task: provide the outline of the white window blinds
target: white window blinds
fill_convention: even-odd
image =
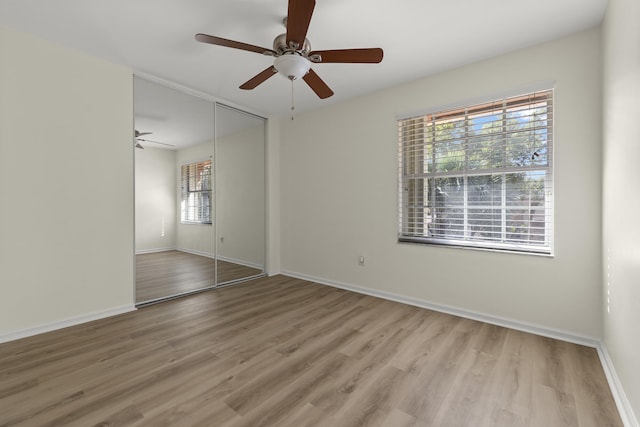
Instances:
[[[201,162],[186,164],[181,166],[181,222],[186,223],[190,223],[211,224],[212,200],[211,170],[212,164],[211,160],[206,160]]]
[[[552,167],[553,119],[553,90],[547,90],[466,107],[398,120],[399,144],[399,241],[426,243],[551,254],[553,230],[553,190]]]

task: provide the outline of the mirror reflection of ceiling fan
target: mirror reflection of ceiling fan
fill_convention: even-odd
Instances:
[[[134,130],[134,138],[135,148],[144,149],[144,147],[141,143],[141,142],[157,144],[171,147],[175,147],[175,145],[160,142],[142,138],[142,136],[144,136],[152,134],[152,132],[139,132],[138,130]]]
[[[200,33],[195,35],[195,39],[200,42],[254,52],[274,57],[273,64],[240,86],[241,89],[249,90],[253,89],[274,75],[280,73],[292,81],[302,78],[313,91],[323,100],[335,94],[329,87],[311,68],[311,63],[381,63],[383,56],[383,50],[378,48],[327,50],[312,51],[310,43],[306,36],[315,6],[315,0],[288,0],[288,15],[284,22],[286,33],[277,36],[273,43],[273,49],[270,49]]]

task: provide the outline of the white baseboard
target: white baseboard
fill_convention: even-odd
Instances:
[[[174,247],[167,247],[165,248],[156,248],[140,250],[136,250],[136,255],[147,254],[164,252],[169,251],[176,250],[176,248]]]
[[[389,300],[453,315],[513,329],[547,337],[561,340],[594,348],[598,346],[600,341],[596,338],[576,334],[566,331],[542,326],[501,317],[431,302],[398,294],[363,287],[325,279],[311,276],[290,271],[282,271],[282,274],[331,286]]]
[[[252,268],[263,270],[264,266],[257,263],[249,262],[251,261],[240,260],[232,258],[219,255],[218,258],[219,260],[237,264]]]
[[[176,249],[178,250],[187,253],[206,257],[214,259],[219,259],[219,260],[233,263],[245,266],[262,270],[263,266],[259,264],[248,261],[236,259],[220,255],[216,256],[210,253],[197,251],[189,249],[181,248]]]
[[[199,251],[185,248],[178,247],[176,250],[187,253],[191,254],[210,258],[215,259],[215,258],[214,254],[207,252]]]
[[[627,397],[623,387],[616,372],[614,365],[605,345],[601,342],[597,348],[598,354],[605,374],[622,420],[625,427],[640,427],[638,420],[635,415],[632,407]]]
[[[625,427],[640,427],[617,375],[612,361],[604,345],[599,339],[561,330],[477,312],[435,303],[406,296],[344,283],[290,271],[283,270],[280,274],[355,292],[415,306],[474,320],[505,327],[512,329],[595,348],[597,351],[618,410]]]
[[[134,305],[125,305],[127,306],[116,307],[98,312],[89,313],[61,320],[40,325],[33,327],[6,333],[0,333],[0,343],[3,343],[20,339],[68,327],[125,313],[135,311],[136,309]]]

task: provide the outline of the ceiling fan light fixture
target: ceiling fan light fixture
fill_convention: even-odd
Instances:
[[[252,90],[279,72],[292,82],[297,79],[303,78],[306,83],[322,100],[335,94],[311,67],[311,63],[378,63],[382,61],[384,51],[380,48],[339,49],[312,51],[310,43],[306,37],[317,0],[288,0],[288,13],[283,22],[286,32],[277,36],[273,42],[273,50],[262,47],[223,38],[200,33],[195,35],[195,39],[200,42],[268,55],[275,57],[273,64],[238,87],[243,90]]]
[[[285,54],[274,59],[274,66],[278,72],[282,74],[291,80],[299,79],[308,73],[312,63],[306,58],[295,53]]]

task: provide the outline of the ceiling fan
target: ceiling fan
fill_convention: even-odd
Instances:
[[[311,63],[381,63],[383,56],[383,49],[377,48],[326,50],[312,51],[309,41],[306,36],[315,5],[315,0],[289,0],[288,7],[288,15],[283,22],[286,28],[286,33],[278,35],[273,42],[273,49],[266,48],[200,33],[195,35],[195,39],[200,42],[254,52],[269,56],[275,57],[273,65],[264,70],[240,86],[240,89],[248,90],[253,89],[274,75],[280,73],[292,81],[302,78],[321,99],[328,98],[334,94],[327,84],[311,69]]]
[[[144,149],[144,146],[139,142],[151,143],[168,146],[173,147],[175,147],[175,145],[159,142],[141,138],[143,136],[152,134],[152,132],[139,132],[138,130],[134,130],[134,138],[135,148]]]

